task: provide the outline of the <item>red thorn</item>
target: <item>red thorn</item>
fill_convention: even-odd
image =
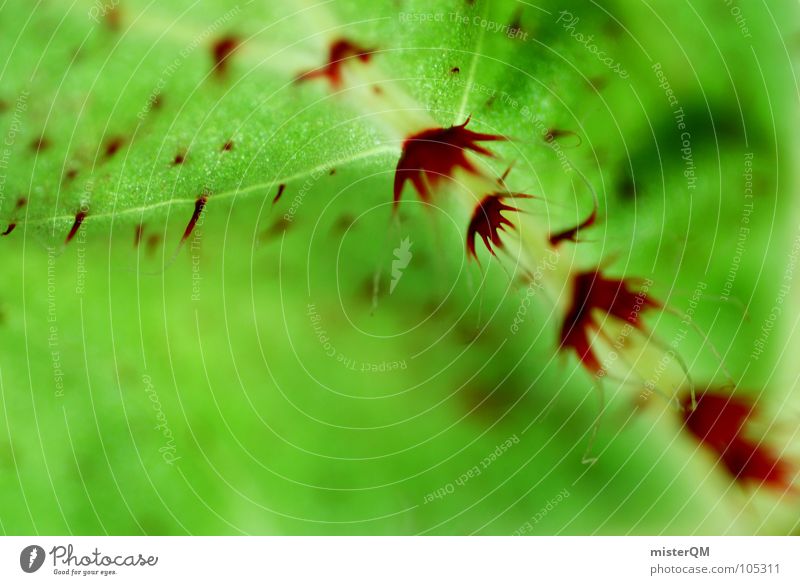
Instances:
[[[14,213],[12,217],[12,221],[8,225],[5,231],[0,235],[5,236],[9,235],[17,226],[16,217],[17,213],[27,204],[27,199],[24,197],[19,197],[16,202]]]
[[[208,200],[208,194],[203,194],[195,200],[195,205],[193,213],[186,227],[182,237],[179,243],[183,244],[193,231],[200,216]]]
[[[585,220],[579,224],[571,228],[550,235],[549,241],[552,246],[557,246],[560,242],[568,240],[577,243],[577,235],[580,230],[590,227],[595,224],[597,217],[597,209],[595,208]]]
[[[81,210],[76,213],[75,219],[73,224],[66,238],[64,243],[67,244],[72,240],[77,233],[88,213],[88,212]]]
[[[477,260],[475,245],[476,237],[480,235],[487,249],[492,255],[496,256],[494,248],[502,248],[503,244],[500,238],[500,232],[506,228],[515,229],[514,224],[501,213],[505,211],[520,212],[518,208],[506,205],[504,201],[507,197],[524,198],[530,199],[534,196],[520,193],[510,195],[496,194],[486,195],[477,206],[468,225],[466,243],[468,255]]]
[[[499,185],[504,186],[507,178],[511,171],[513,167],[514,163],[512,162],[498,179],[497,181]]]
[[[282,195],[285,189],[286,185],[282,183],[282,184],[279,185],[277,193],[273,200],[272,204],[274,205],[278,202]]]
[[[593,312],[598,309],[609,316],[626,322],[637,329],[641,328],[641,312],[650,308],[659,308],[659,303],[651,299],[644,290],[637,291],[630,288],[632,280],[607,278],[598,270],[573,275],[573,286],[571,306],[564,320],[560,334],[560,347],[573,349],[584,366],[594,374],[601,372],[602,368],[591,346],[592,332],[599,330],[601,326],[595,319]]]
[[[696,405],[693,411],[691,395],[683,398],[685,427],[700,443],[713,452],[736,481],[743,482],[754,482],[774,489],[787,490],[791,487],[791,479],[794,472],[787,461],[779,457],[762,441],[758,441],[747,438],[747,426],[757,414],[754,402],[748,398],[708,390],[696,397]]]
[[[564,130],[555,128],[550,128],[544,135],[544,140],[548,143],[552,143],[557,140],[563,137],[573,137],[578,140],[576,143],[570,146],[576,147],[582,145],[582,139],[576,132],[568,130]]]
[[[430,197],[429,184],[432,188],[444,178],[451,178],[455,170],[459,168],[472,173],[478,172],[466,155],[468,151],[491,157],[495,155],[477,143],[484,141],[501,141],[507,139],[500,135],[480,133],[465,129],[471,117],[462,124],[446,128],[433,128],[408,137],[403,144],[403,151],[396,168],[393,191],[394,207],[396,211],[406,181],[410,181],[422,200],[427,201]]]
[[[342,81],[342,67],[348,60],[357,59],[364,63],[368,63],[375,49],[366,49],[346,39],[338,39],[330,45],[328,61],[324,66],[301,73],[295,78],[295,82],[301,82],[319,78],[326,78],[330,84],[332,89],[337,89],[341,87]]]

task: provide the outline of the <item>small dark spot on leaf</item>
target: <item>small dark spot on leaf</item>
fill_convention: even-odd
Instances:
[[[336,170],[337,169],[333,168],[329,171],[329,175],[331,176],[336,174]]]
[[[459,74],[460,72],[460,68],[458,67],[454,67],[449,71],[454,74]]]
[[[106,144],[105,149],[105,157],[110,158],[114,156],[122,147],[124,144],[124,139],[119,136],[115,136],[110,139]]]
[[[636,183],[630,172],[624,172],[618,183],[617,190],[619,191],[620,195],[623,200],[631,201],[636,198]]]
[[[121,12],[118,4],[112,6],[104,13],[104,21],[106,25],[110,30],[115,31],[119,31],[121,24]]]
[[[282,184],[279,185],[277,193],[273,200],[273,205],[277,203],[283,194],[285,189],[286,185],[282,183]]]
[[[355,219],[352,215],[346,214],[338,218],[334,223],[331,228],[332,231],[339,233],[343,233],[347,231],[354,223]]]
[[[5,236],[9,235],[15,228],[17,226],[16,217],[20,209],[22,209],[27,203],[27,199],[24,197],[18,197],[13,214],[14,218],[9,224],[4,232],[0,235]]]
[[[76,214],[74,222],[66,238],[64,243],[67,244],[72,240],[77,233],[81,226],[88,213],[88,212],[84,210],[79,210]]]
[[[593,77],[588,80],[589,85],[596,91],[599,92],[605,88],[607,84],[607,80],[601,76]]]
[[[625,27],[624,23],[622,23],[615,19],[609,19],[605,21],[603,27],[604,33],[609,37],[615,39],[619,38],[625,31]]]
[[[217,76],[223,76],[227,73],[228,60],[238,47],[240,42],[236,37],[229,35],[216,40],[212,47],[213,71]]]
[[[151,97],[149,101],[150,107],[153,109],[160,109],[163,104],[163,97],[161,93],[157,93]]]
[[[152,256],[155,252],[161,240],[160,234],[155,233],[154,234],[150,234],[147,238],[146,242],[146,246],[148,255]]]
[[[480,382],[476,382],[467,385],[459,394],[470,414],[477,417],[494,420],[505,415],[513,408],[519,397],[513,386],[507,383],[487,385]],[[475,338],[470,342],[475,344]]]
[[[234,142],[230,140],[229,140],[223,144],[221,151],[228,151],[232,150],[234,146]]]
[[[51,142],[45,135],[41,135],[35,139],[31,142],[30,147],[33,151],[39,152],[47,149],[51,146]]]
[[[511,39],[518,39],[526,37],[525,32],[522,27],[522,9],[521,7],[516,11],[512,20],[509,24],[509,27],[506,36]]]
[[[175,156],[173,160],[173,166],[182,165],[185,161],[185,154],[186,153],[180,152],[175,155]]]
[[[292,222],[284,217],[282,217],[273,223],[273,225],[263,232],[262,236],[261,236],[263,240],[273,239],[272,238],[285,232],[292,226]]]
[[[20,209],[24,207],[27,203],[27,199],[24,197],[19,197],[17,200],[13,215],[16,216]],[[17,225],[15,217],[9,224],[4,232],[0,235],[5,236],[9,235],[13,231]]]
[[[7,101],[0,99],[0,113],[2,113],[6,112],[9,108],[9,104]]]
[[[64,179],[68,181],[71,181],[75,179],[79,171],[75,168],[70,168],[65,172]]]
[[[181,240],[182,245],[189,236],[190,236],[196,225],[196,224],[202,213],[208,200],[209,194],[205,192],[196,199],[194,209],[191,217],[186,227]]]

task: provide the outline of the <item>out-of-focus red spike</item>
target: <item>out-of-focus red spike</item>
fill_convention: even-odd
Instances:
[[[332,89],[339,89],[342,84],[342,68],[345,63],[353,59],[366,63],[371,59],[374,49],[367,49],[347,39],[342,38],[333,42],[330,47],[328,61],[324,66],[301,73],[296,77],[295,82],[301,82],[321,78],[325,78],[330,84]]]
[[[5,236],[9,235],[13,232],[17,225],[16,217],[19,212],[27,203],[27,199],[24,197],[19,197],[17,200],[12,218],[5,231],[0,235]]]
[[[186,241],[193,231],[200,216],[208,200],[208,194],[205,193],[196,199],[193,213],[185,229],[180,242],[182,244]]]
[[[594,225],[597,219],[597,209],[595,208],[587,218],[577,225],[570,228],[550,235],[549,241],[552,246],[556,246],[560,243],[567,240],[577,243],[577,237],[580,230],[585,229]]]
[[[661,307],[659,303],[649,297],[645,291],[632,289],[633,280],[607,278],[598,270],[575,274],[573,278],[573,288],[571,304],[563,323],[560,335],[560,344],[562,348],[570,348],[575,351],[582,364],[592,373],[599,374],[602,368],[591,344],[592,335],[600,330],[601,325],[593,313],[598,310],[609,316],[625,322],[636,328],[641,328],[641,314],[644,310]]]
[[[278,186],[278,190],[272,202],[273,206],[274,205],[279,201],[283,194],[286,186],[283,182]]]
[[[65,244],[67,244],[74,238],[88,214],[88,212],[84,210],[79,210],[76,214],[73,224],[65,240]]]
[[[752,400],[744,397],[711,390],[707,390],[696,397],[696,407],[691,410],[691,398],[687,396],[683,399],[685,428],[705,447],[713,453],[732,476],[738,481],[744,483],[754,483],[780,490],[789,490],[794,470],[789,462],[775,454],[770,446],[764,442],[758,442],[746,436],[749,424],[758,413]]]
[[[565,137],[574,138],[574,144],[571,146],[580,146],[582,139],[576,132],[555,128],[551,128],[545,133],[543,137],[546,142],[551,144],[557,140]]]

